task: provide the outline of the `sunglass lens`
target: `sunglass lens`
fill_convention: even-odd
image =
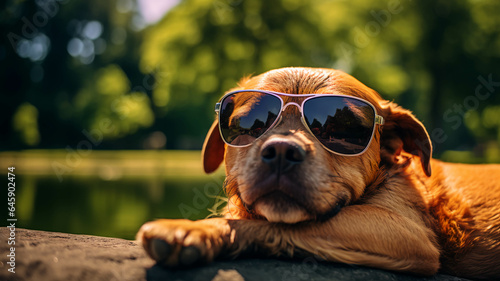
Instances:
[[[240,92],[226,96],[221,102],[219,114],[219,123],[221,134],[225,141],[229,144],[237,146],[242,146],[250,144],[256,139],[264,134],[275,122],[281,110],[281,99],[273,95],[256,92]]]
[[[333,151],[338,153],[351,155],[363,152],[370,142],[373,133],[374,125],[375,112],[372,106],[365,102],[356,99],[345,97],[327,96],[323,97],[319,96],[306,101],[303,107],[305,120],[311,131],[315,136],[324,146]]]

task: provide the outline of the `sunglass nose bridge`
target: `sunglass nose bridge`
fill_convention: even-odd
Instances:
[[[282,122],[283,118],[283,114],[282,114],[286,109],[289,105],[293,105],[297,107],[298,111],[301,111],[301,106],[298,104],[294,102],[287,102],[282,108],[280,113],[279,114],[278,119],[274,124],[272,127],[276,127],[277,126]]]
[[[295,105],[299,110],[300,112],[301,110],[301,106],[295,102],[289,102],[287,103],[283,106],[283,107],[281,111],[283,111],[281,112],[285,111],[286,108],[291,105]]]
[[[288,107],[288,106],[293,105],[297,108],[296,110],[300,113],[302,110],[301,105],[295,102],[293,102],[289,101],[291,102],[286,102],[283,106],[280,113],[278,118],[279,118],[276,123],[275,123],[273,127],[275,127],[279,125],[282,122],[283,118],[283,114]],[[289,115],[287,114],[285,113],[285,115]],[[294,114],[293,111],[292,114]],[[302,123],[304,123],[303,120]],[[301,119],[303,119],[302,117]]]

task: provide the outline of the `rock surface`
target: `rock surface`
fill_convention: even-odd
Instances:
[[[20,229],[16,229],[15,262],[15,273],[8,272],[9,266],[7,259],[10,252],[10,247],[7,243],[10,232],[9,228],[1,227],[0,232],[0,280],[31,280],[42,281],[49,280],[60,281],[136,280],[140,281],[144,280],[153,281],[165,280],[226,281],[255,280],[260,281],[269,280],[284,281],[305,280],[364,280],[453,281],[461,281],[466,280],[446,275],[437,275],[430,278],[422,278],[369,268],[337,264],[319,263],[312,258],[298,261],[286,261],[270,259],[248,259],[232,261],[221,261],[202,267],[184,270],[167,270],[157,265],[147,257],[141,246],[132,241],[121,239]]]

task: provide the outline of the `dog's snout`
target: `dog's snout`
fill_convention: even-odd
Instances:
[[[276,170],[282,173],[287,171],[295,165],[302,163],[306,157],[306,151],[298,144],[291,140],[285,139],[274,139],[268,141],[263,144],[261,151],[261,157],[262,161],[268,165],[274,170]]]

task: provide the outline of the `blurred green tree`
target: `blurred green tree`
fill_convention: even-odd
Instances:
[[[500,72],[497,67],[500,60],[500,2],[492,0],[431,1],[387,0],[317,1],[295,0],[185,0],[175,7],[158,23],[143,29],[139,27],[133,0],[99,1],[8,1],[1,4],[0,31],[5,35],[0,40],[0,82],[4,110],[0,111],[0,144],[3,149],[34,147],[46,148],[63,147],[83,139],[82,130],[98,130],[104,121],[113,123],[115,131],[103,134],[104,141],[98,148],[139,148],[148,136],[160,130],[168,139],[167,148],[200,148],[205,133],[213,119],[213,103],[242,77],[285,66],[331,67],[344,70],[378,91],[385,97],[413,110],[428,128],[434,143],[436,156],[450,157],[446,150],[473,150],[468,156],[487,157],[487,161],[500,161],[500,136],[499,103]]]
[[[100,148],[126,147],[131,141],[137,143],[144,137],[140,135],[133,135],[138,129],[151,126],[154,120],[150,99],[151,87],[145,87],[144,76],[138,69],[139,55],[138,50],[141,34],[133,24],[136,16],[134,9],[135,2],[131,0],[101,1],[71,1],[42,0],[38,1],[6,1],[1,4],[0,28],[2,36],[0,40],[0,79],[2,103],[5,107],[0,112],[0,148],[7,149],[32,147],[49,148],[62,148],[74,145],[87,137],[81,132],[95,130],[104,118],[110,123],[109,130],[102,131],[104,142],[100,143]]]
[[[500,1],[465,1],[451,2],[426,0],[417,2],[392,0],[319,1],[293,0],[266,1],[220,0],[186,0],[176,7],[158,24],[146,31],[142,48],[141,69],[159,68],[168,75],[153,92],[153,101],[159,112],[159,121],[168,124],[167,138],[176,139],[183,135],[204,134],[200,127],[208,128],[213,116],[212,104],[241,77],[279,67],[292,66],[330,67],[344,70],[378,91],[385,97],[413,110],[426,125],[433,140],[437,155],[448,149],[479,149],[476,153],[483,154],[484,143],[489,139],[498,148],[500,121],[483,122],[484,117],[477,117],[478,122],[466,121],[473,116],[494,115],[488,105],[500,103],[500,96],[493,93],[498,90],[499,83],[483,87],[482,95],[476,96],[477,87],[491,81],[500,81],[499,62],[500,18],[495,15],[500,11]]]

